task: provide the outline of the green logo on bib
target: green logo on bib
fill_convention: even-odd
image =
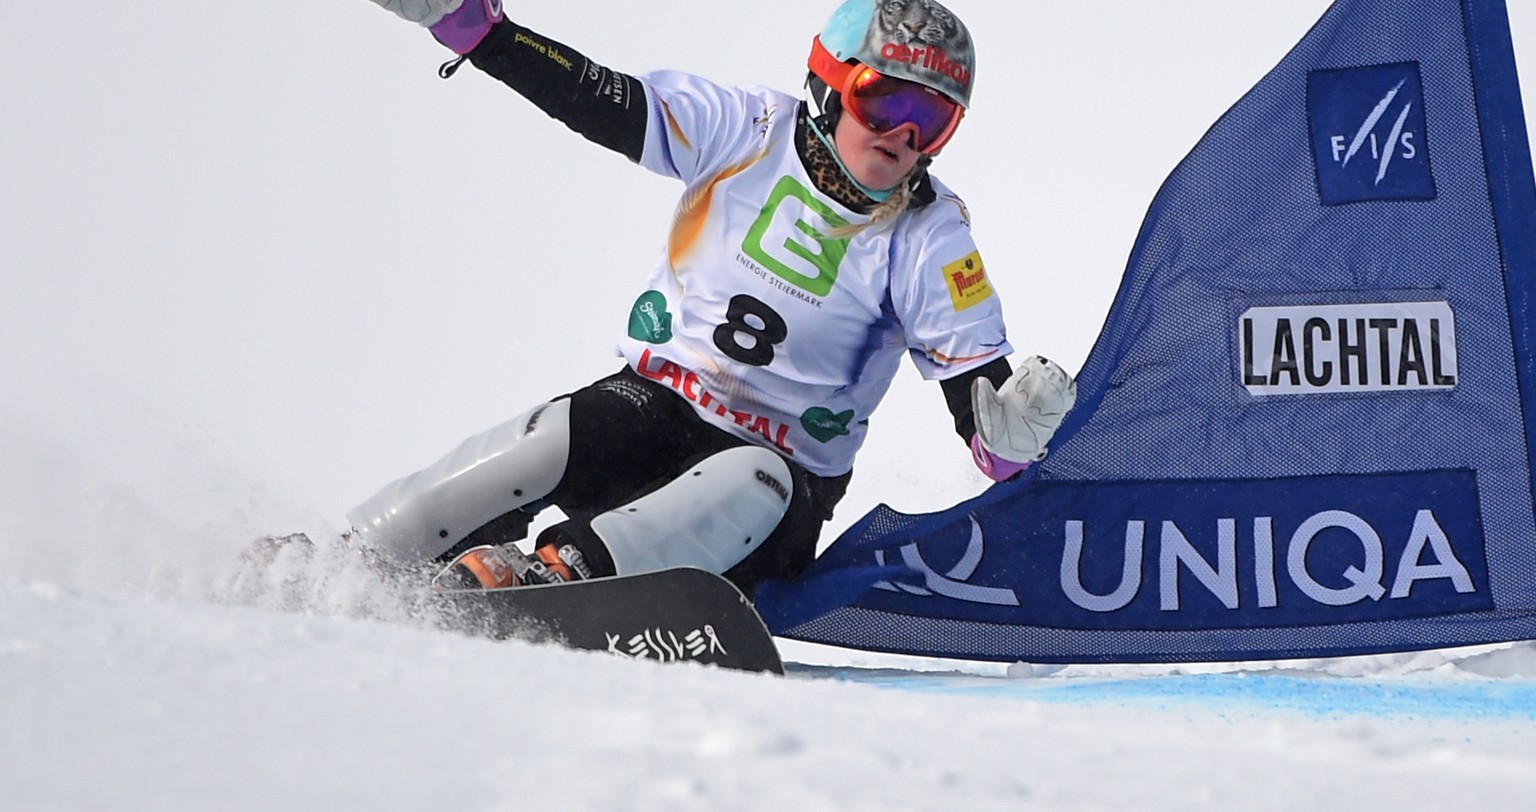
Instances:
[[[743,252],[785,281],[816,296],[823,297],[830,293],[837,279],[839,267],[846,255],[849,239],[831,237],[805,219],[812,215],[835,230],[850,224],[826,203],[816,198],[813,192],[791,177],[785,175],[775,186],[758,218],[751,227],[742,246]],[[779,246],[768,244],[781,239]],[[802,270],[797,270],[789,263],[795,263]]]
[[[855,415],[853,409],[835,414],[826,408],[818,406],[808,409],[800,418],[801,425],[814,439],[825,444],[840,436],[845,436],[851,434],[848,427]]]
[[[652,344],[664,344],[672,340],[672,316],[667,310],[667,300],[663,294],[653,290],[643,294],[637,299],[630,316],[628,334],[633,339]]]

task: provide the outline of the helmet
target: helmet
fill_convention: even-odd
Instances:
[[[814,44],[810,65],[813,72],[835,88],[838,84],[818,68],[818,49],[822,49],[837,62],[855,61],[886,75],[915,82],[945,95],[963,107],[969,107],[975,64],[974,48],[967,28],[952,12],[935,0],[846,0],[834,13]]]

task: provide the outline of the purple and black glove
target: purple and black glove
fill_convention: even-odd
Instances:
[[[371,0],[377,5],[394,13],[401,18],[428,28],[437,40],[458,54],[463,55],[473,50],[484,38],[494,24],[503,18],[501,0]]]

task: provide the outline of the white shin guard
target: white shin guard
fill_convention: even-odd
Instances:
[[[478,528],[508,512],[536,501],[551,493],[565,474],[570,444],[570,401],[564,399],[544,404],[468,440],[428,468],[392,483],[346,515],[360,544],[390,557],[406,561],[429,560],[441,555]]]
[[[775,529],[787,511],[793,485],[788,465],[775,453],[756,446],[743,446],[713,454],[655,492],[591,519],[590,526],[610,553],[618,576],[681,566],[691,566],[722,574],[754,552]]]

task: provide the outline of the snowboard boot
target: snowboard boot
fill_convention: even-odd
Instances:
[[[497,546],[483,545],[464,551],[445,567],[433,580],[434,588],[441,590],[498,589],[529,585],[559,584],[590,578],[591,572],[582,555],[574,546],[566,545],[558,549],[552,545],[539,546],[531,558],[511,543]]]

